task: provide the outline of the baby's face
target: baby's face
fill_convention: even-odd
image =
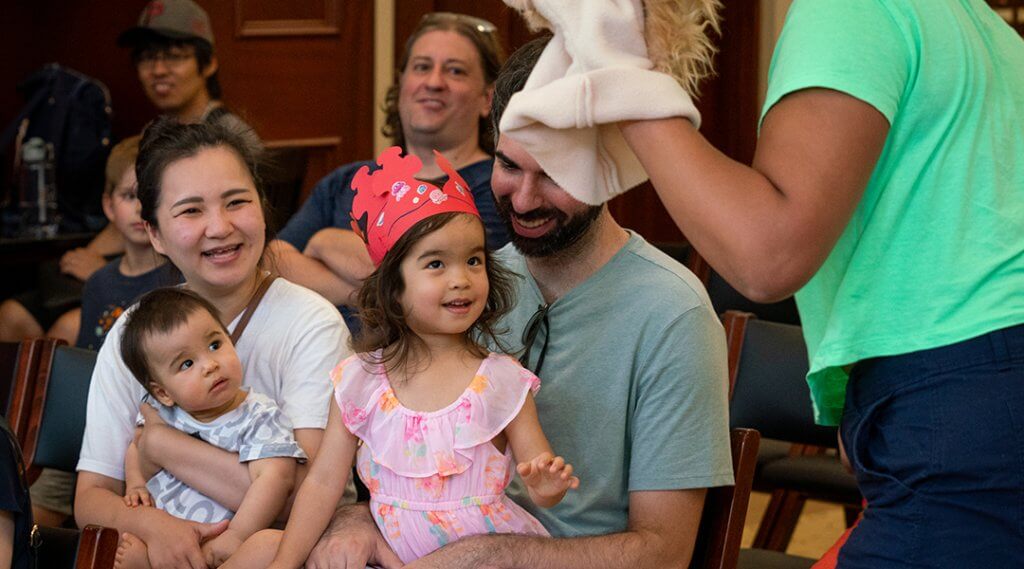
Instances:
[[[154,396],[165,405],[177,405],[191,414],[214,418],[233,408],[241,386],[242,378],[242,366],[232,343],[216,319],[205,310],[195,310],[188,318],[186,323],[164,334],[153,334],[145,340],[145,347],[150,371],[156,380],[150,386]]]

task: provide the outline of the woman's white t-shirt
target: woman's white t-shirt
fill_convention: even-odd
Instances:
[[[319,294],[279,277],[269,288],[235,347],[243,366],[243,385],[276,401],[296,429],[325,428],[333,389],[328,373],[342,360],[352,354],[348,346],[349,332],[338,310]],[[89,391],[86,425],[78,469],[124,481],[124,461],[127,447],[133,435],[140,402],[146,393],[122,360],[120,348],[124,317],[115,322],[99,352]],[[232,331],[240,318],[236,318],[227,328]]]

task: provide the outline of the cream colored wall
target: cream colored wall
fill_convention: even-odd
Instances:
[[[374,74],[374,155],[378,154],[391,143],[382,133],[382,129],[385,119],[385,115],[382,109],[386,93],[392,82],[395,63],[394,45],[395,15],[395,0],[375,0],[374,28],[374,51],[375,55]]]
[[[766,91],[768,70],[774,46],[780,32],[792,0],[760,0],[760,16],[759,75],[759,96],[758,101],[759,107],[763,102]]]

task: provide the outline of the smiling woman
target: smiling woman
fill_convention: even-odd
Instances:
[[[296,440],[309,456],[315,456],[326,423],[331,387],[327,373],[347,352],[348,333],[337,310],[318,294],[279,278],[273,281],[260,302],[246,309],[258,286],[269,275],[261,267],[267,236],[264,197],[254,171],[259,156],[244,133],[219,124],[181,124],[164,118],[151,125],[144,135],[137,166],[142,214],[153,246],[181,270],[187,287],[217,307],[230,331],[236,328],[244,310],[252,310],[252,319],[235,346],[244,368],[243,386],[272,397],[294,426]],[[124,324],[118,319],[100,352],[90,391],[75,510],[78,523],[99,523],[138,536],[147,546],[152,565],[205,567],[200,543],[215,527],[202,525],[198,534],[194,527],[155,508],[128,508],[122,501],[125,456],[144,392],[122,360],[119,347]],[[249,472],[236,453],[229,453],[162,425],[147,425],[137,437],[140,456],[231,510],[237,510],[250,484]]]

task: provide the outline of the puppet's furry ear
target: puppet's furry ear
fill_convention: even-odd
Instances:
[[[551,30],[552,28],[550,22],[545,18],[535,9],[531,0],[505,0],[505,3],[520,13],[526,22],[529,30],[532,32],[537,32],[544,29]]]
[[[645,15],[645,36],[648,48],[648,55],[656,69],[675,77],[692,96],[698,94],[700,81],[713,73],[713,59],[716,49],[709,36],[710,30],[721,34],[719,12],[722,3],[718,0],[643,0]],[[530,0],[514,0],[518,3],[528,4]]]

